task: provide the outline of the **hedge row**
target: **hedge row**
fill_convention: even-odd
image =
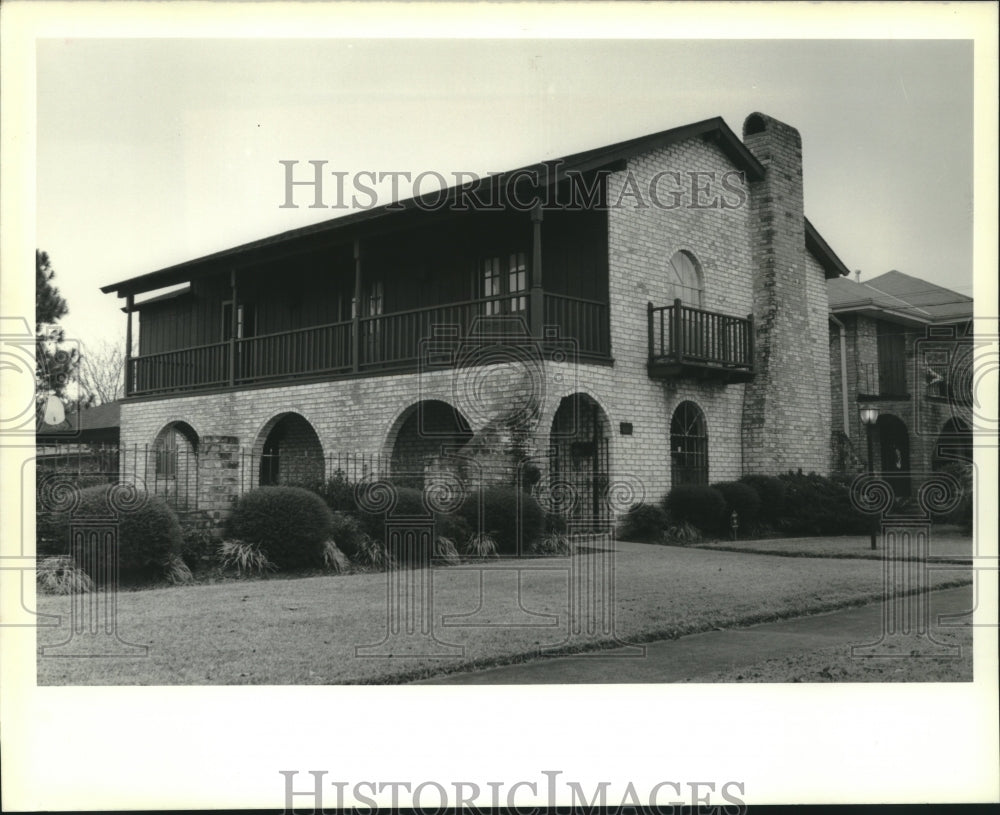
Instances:
[[[711,485],[677,485],[656,505],[636,505],[623,518],[618,531],[620,538],[641,541],[659,541],[668,532],[695,530],[705,537],[730,537],[732,514],[736,511],[738,534],[742,537],[769,535],[798,536],[868,534],[877,528],[877,518],[862,514],[853,507],[850,496],[850,478],[821,476],[814,473],[804,474],[800,471],[786,473],[779,476],[747,475],[737,481],[721,482]]]

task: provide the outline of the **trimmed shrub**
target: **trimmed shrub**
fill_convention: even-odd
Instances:
[[[879,521],[877,516],[862,513],[854,508],[850,496],[850,478],[828,478],[815,473],[803,474],[801,470],[779,476],[787,490],[784,510],[777,526],[786,535],[801,536],[863,534],[878,533]]]
[[[668,525],[668,516],[660,505],[639,503],[632,506],[621,518],[616,535],[619,540],[642,542],[656,542],[661,540],[664,531]]]
[[[715,534],[726,518],[726,502],[721,493],[713,487],[702,485],[678,485],[672,489],[663,500],[662,504],[668,515],[671,523],[675,525],[685,522],[690,523],[706,534]]]
[[[355,514],[359,511],[356,503],[353,484],[348,481],[343,471],[339,469],[333,477],[312,489],[318,494],[332,511]]]
[[[545,515],[536,498],[513,487],[492,486],[483,489],[480,493],[469,495],[462,508],[462,514],[474,532],[487,535],[495,541],[499,554],[517,554],[517,533],[520,526],[525,551],[529,548],[532,542],[543,533]],[[483,527],[479,529],[478,510],[481,495],[483,511]],[[520,503],[520,517],[517,511]]]
[[[753,488],[759,497],[760,501],[760,509],[758,518],[761,523],[771,526],[776,526],[784,511],[787,492],[787,486],[782,480],[774,476],[751,474],[741,477],[739,481]]]
[[[177,516],[161,497],[140,493],[135,502],[135,508],[118,512],[118,566],[120,578],[125,582],[163,577],[172,557],[180,555],[182,539]],[[107,517],[112,511],[109,496],[114,485],[105,484],[81,490],[79,503],[73,513],[73,518],[79,519]],[[102,546],[94,550],[74,547],[71,554],[77,567],[87,572],[90,578],[99,584],[110,572],[109,565],[102,560],[105,552]],[[53,520],[57,539],[68,542],[71,520],[68,513],[60,513]],[[83,545],[89,547],[89,541]]]
[[[366,533],[358,518],[340,511],[332,512],[331,521],[331,538],[334,543],[347,557],[352,559],[357,556],[362,539]]]
[[[218,539],[206,528],[183,523],[181,523],[182,537],[180,555],[184,562],[190,570],[196,570],[205,562],[211,559],[212,555],[218,544]]]
[[[473,531],[468,521],[461,515],[457,513],[449,513],[435,515],[436,533],[439,538],[446,538],[454,542],[462,542],[467,540],[471,535]]]
[[[711,485],[721,493],[726,502],[726,509],[723,527],[718,530],[720,534],[725,535],[729,534],[731,530],[731,512],[736,511],[738,515],[739,532],[742,536],[755,529],[761,508],[761,499],[755,489],[745,483],[735,481],[731,482],[721,482]]]
[[[291,569],[317,567],[322,563],[323,544],[330,537],[332,530],[332,512],[323,500],[313,492],[300,487],[284,486],[267,486],[248,491],[238,500],[229,521],[229,535],[240,540],[258,544],[271,562],[280,569]]]
[[[955,461],[945,464],[940,470],[954,477],[961,486],[962,494],[957,506],[949,513],[934,515],[934,520],[939,523],[956,524],[960,526],[963,532],[971,534],[973,526],[974,494],[973,467],[971,463]]]

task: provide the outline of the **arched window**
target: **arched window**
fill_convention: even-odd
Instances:
[[[676,408],[671,421],[671,477],[673,486],[685,484],[708,484],[708,455],[706,423],[701,409],[694,402],[684,401]]]
[[[682,250],[674,253],[669,262],[667,271],[668,293],[668,300],[681,299],[687,306],[702,307],[703,293],[703,283],[701,269],[696,259],[688,252]]]

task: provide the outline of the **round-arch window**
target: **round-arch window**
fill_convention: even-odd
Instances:
[[[685,484],[708,484],[707,430],[704,415],[699,407],[692,402],[682,402],[674,412],[671,422],[671,478],[674,486]]]
[[[703,287],[701,270],[697,261],[690,253],[682,250],[674,253],[669,262],[668,269],[668,298],[671,300],[679,298],[684,303],[698,307],[702,306]]]

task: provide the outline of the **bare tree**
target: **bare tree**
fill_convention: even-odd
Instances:
[[[124,338],[112,340],[105,340],[85,345],[79,371],[81,407],[104,404],[124,397]]]

